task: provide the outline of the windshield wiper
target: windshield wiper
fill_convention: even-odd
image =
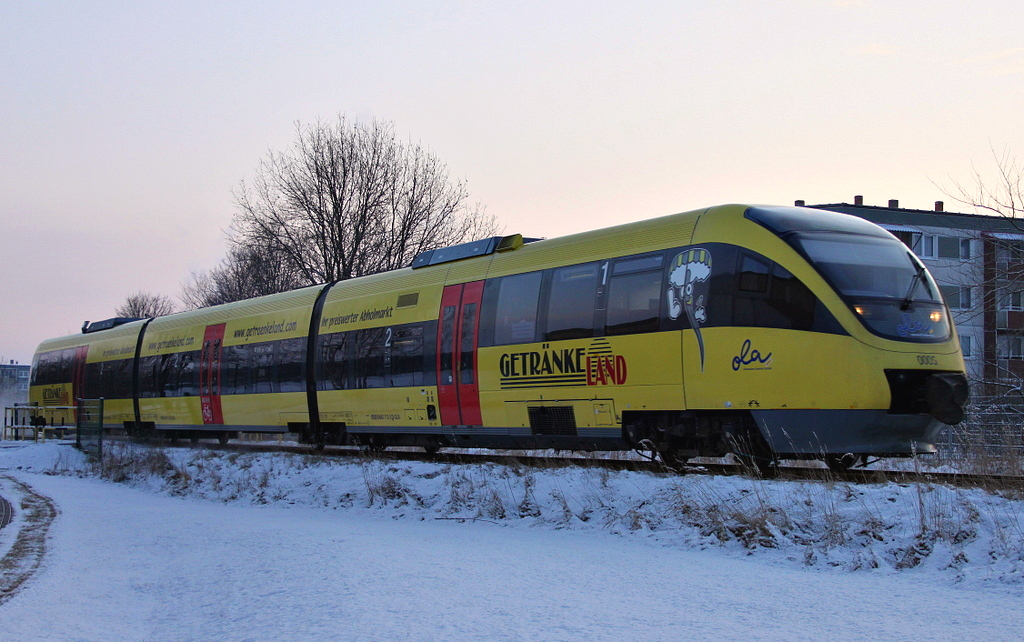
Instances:
[[[913,296],[919,284],[924,281],[925,268],[924,265],[914,261],[913,257],[909,253],[907,254],[915,268],[915,273],[912,278],[911,282],[906,295],[900,307],[902,311],[907,311],[913,302]]]

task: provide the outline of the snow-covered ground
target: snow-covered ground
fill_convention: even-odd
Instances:
[[[33,528],[21,504],[31,490],[52,500],[59,513],[51,525],[39,568],[5,602],[0,585],[0,637],[5,640],[360,639],[616,639],[1018,639],[1024,623],[1024,501],[975,490],[892,484],[863,486],[702,476],[681,477],[590,469],[528,469],[514,466],[437,464],[170,449],[144,452],[113,446],[103,479],[83,456],[68,445],[0,442],[0,493],[16,506],[15,522],[0,531],[0,579],[20,549],[17,537]]]

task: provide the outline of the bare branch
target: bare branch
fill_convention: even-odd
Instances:
[[[147,318],[162,316],[175,312],[174,303],[167,297],[163,295],[147,293],[141,291],[128,296],[123,304],[115,310],[115,317]]]

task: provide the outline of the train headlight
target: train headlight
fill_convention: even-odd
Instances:
[[[943,316],[942,312],[938,310],[934,310],[929,314],[929,319],[934,323],[938,323],[942,320]]]
[[[871,316],[870,308],[864,306],[858,305],[853,307],[857,314],[862,317],[867,318]]]

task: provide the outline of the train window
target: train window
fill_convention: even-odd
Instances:
[[[198,394],[198,369],[197,362],[199,355],[199,351],[186,352],[180,353],[178,363],[178,396],[194,396]]]
[[[142,357],[139,361],[139,374],[140,396],[144,398],[150,398],[159,396],[158,386],[159,374],[159,356],[152,356]]]
[[[111,396],[111,398],[132,398],[132,370],[134,363],[134,359],[123,359],[113,362],[108,362]]]
[[[732,323],[737,326],[762,327],[803,330],[814,330],[817,299],[809,289],[785,268],[763,257],[744,254],[741,258],[737,292],[734,297],[733,317]]]
[[[73,349],[66,349],[62,351],[59,369],[59,380],[63,382],[71,382],[73,375],[73,359],[75,350]]]
[[[293,338],[278,341],[277,357],[278,361],[278,378],[279,392],[300,392],[305,391],[305,382],[304,378],[305,366],[306,340],[302,338]]]
[[[42,384],[41,373],[41,367],[44,355],[40,354],[35,354],[33,357],[33,362],[31,366],[30,383],[31,387]]]
[[[442,312],[439,362],[440,380],[441,385],[447,385],[453,383],[453,376],[454,364],[453,360],[455,327],[456,306],[446,306]]]
[[[607,311],[604,335],[615,335],[658,331],[659,322],[659,309],[662,296],[662,274],[660,270],[655,272],[641,272],[614,276],[610,279],[606,305]]]
[[[90,393],[98,397],[102,397],[106,399],[112,398],[107,391],[107,382],[103,372],[108,362],[87,363],[85,373],[85,384]]]
[[[772,271],[771,294],[768,300],[768,306],[785,319],[790,329],[809,330],[814,328],[817,307],[817,298],[802,282],[780,265],[774,264]]]
[[[58,383],[58,376],[60,357],[60,351],[56,351],[42,356],[40,369],[41,371],[41,384],[46,385]]]
[[[477,326],[477,303],[467,303],[463,306],[462,319],[460,355],[461,384],[474,384],[474,375],[475,337]]]
[[[250,345],[236,345],[222,347],[221,360],[221,394],[246,394],[251,392],[250,375]]]
[[[37,355],[38,361],[33,368],[32,385],[50,385],[72,382],[72,357],[74,353],[74,349],[54,351]]]
[[[252,393],[270,393],[277,392],[276,373],[276,362],[274,354],[274,342],[252,344],[251,357],[252,355],[251,372]]]
[[[740,291],[747,292],[766,293],[768,290],[768,284],[769,266],[767,262],[749,255],[743,255],[741,259],[738,288]]]
[[[548,341],[594,337],[594,321],[599,271],[597,262],[560,268],[553,270],[547,309],[547,325],[544,338]]]
[[[42,353],[35,355],[32,368],[31,381],[31,386],[44,385],[49,382],[49,353]]]
[[[390,340],[391,328],[372,328],[354,332],[355,338],[354,351],[354,369],[356,388],[379,388],[387,386],[388,361],[386,353],[387,344]]]
[[[664,255],[660,254],[616,260],[613,270],[613,275],[618,275],[633,272],[652,270],[661,270]]]
[[[197,373],[194,362],[198,352],[185,352],[149,356],[141,358],[139,363],[140,379],[140,396],[147,398],[189,396],[197,393]],[[122,365],[115,365],[116,362],[108,362],[101,370],[101,390],[115,398],[130,397],[130,360],[124,360]]]
[[[499,285],[493,331],[493,345],[505,345],[519,343],[527,343],[535,341],[540,289],[542,280],[542,272],[529,273],[503,277],[498,281]]]
[[[318,357],[317,362],[318,366],[317,379],[319,390],[341,390],[349,388],[348,375],[348,363],[346,352],[350,333],[335,333],[326,335],[320,335],[318,339]]]
[[[157,378],[156,389],[159,397],[171,397],[178,396],[178,379],[177,375],[179,354],[177,353],[162,354],[158,358],[159,365],[155,368],[155,375]]]
[[[424,351],[423,332],[423,326],[394,328],[391,343],[391,385],[396,387],[407,386],[419,386],[424,385],[423,366]]]

